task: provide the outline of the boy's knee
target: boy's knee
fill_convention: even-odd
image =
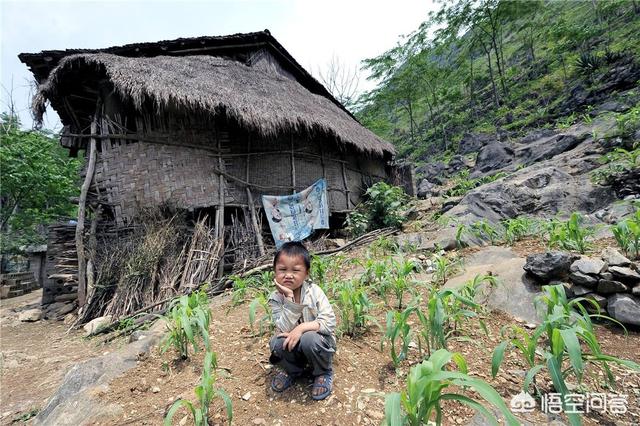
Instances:
[[[283,349],[283,343],[285,339],[285,337],[277,336],[278,335],[271,337],[270,344],[270,351],[272,352],[281,353]]]
[[[322,336],[318,333],[314,331],[309,331],[301,335],[300,342],[300,348],[302,351],[311,350],[317,350],[321,346],[321,342]]]

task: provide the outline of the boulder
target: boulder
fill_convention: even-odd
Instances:
[[[634,287],[633,287],[632,291],[631,291],[634,296],[640,296],[640,284],[639,284]]]
[[[631,295],[618,293],[612,296],[608,299],[608,305],[607,310],[610,316],[619,321],[625,324],[640,326],[640,299]]]
[[[620,253],[619,251],[613,248],[608,247],[604,249],[601,255],[602,260],[606,262],[610,266],[618,266],[625,267],[630,265],[631,261]]]
[[[432,191],[435,186],[434,184],[430,182],[426,179],[422,179],[418,185],[417,190],[417,198],[421,199],[425,199],[429,197],[432,193]]]
[[[609,272],[602,272],[600,275],[601,280],[602,279],[609,280],[614,280],[613,274]]]
[[[569,279],[574,283],[585,286],[591,287],[595,287],[598,283],[598,278],[594,276],[581,273],[576,271],[569,274]]]
[[[492,142],[482,148],[478,154],[475,165],[473,175],[476,176],[504,168],[512,164],[515,158],[515,153],[512,148],[503,143],[497,142]]]
[[[600,294],[601,293],[605,294],[627,292],[628,288],[626,285],[618,281],[606,280],[601,279],[598,283],[597,290]]]
[[[32,322],[39,321],[43,316],[43,312],[42,310],[38,308],[33,308],[35,309],[29,309],[19,313],[18,318],[19,321],[24,322]]]
[[[419,167],[415,169],[416,176],[427,179],[431,182],[438,184],[442,184],[444,172],[447,168],[445,164],[441,162],[434,163],[429,163],[425,165]]]
[[[617,278],[622,281],[627,282],[635,282],[640,281],[640,273],[628,267],[613,266],[609,268],[609,272],[611,272],[615,278]]]
[[[451,158],[451,159],[448,164],[448,170],[450,173],[454,173],[466,168],[467,168],[467,166],[464,157],[461,155],[456,155]]]
[[[88,336],[95,333],[108,325],[112,322],[112,316],[109,315],[105,316],[96,318],[84,325],[85,335]]]
[[[570,134],[560,134],[549,137],[540,139],[527,145],[526,147],[520,149],[515,153],[519,162],[525,164],[531,164],[552,158],[564,152],[571,150],[581,143],[586,138],[577,136]]]
[[[459,143],[458,152],[463,155],[469,154],[473,152],[478,152],[483,147],[491,142],[495,141],[495,136],[488,134],[475,134],[465,133]]]
[[[572,272],[578,272],[582,274],[592,275],[596,275],[600,274],[605,271],[606,267],[605,262],[599,259],[594,259],[582,258],[577,260],[571,265],[570,270]]]
[[[553,279],[560,279],[564,278],[568,275],[570,266],[577,258],[577,256],[563,252],[551,251],[527,256],[526,262],[523,269],[533,275],[540,280],[545,281],[549,281]]]

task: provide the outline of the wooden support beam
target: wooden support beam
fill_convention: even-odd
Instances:
[[[262,236],[262,230],[259,228],[255,209],[253,197],[249,186],[246,186],[247,203],[253,228],[256,235],[256,240],[260,256],[264,256],[265,252],[264,244]],[[248,184],[250,180],[251,142],[251,134],[248,134],[247,139],[247,154],[245,168],[245,178]]]
[[[86,281],[86,271],[84,245],[84,226],[86,211],[86,200],[90,185],[93,179],[97,154],[96,151],[97,139],[92,137],[90,140],[88,156],[88,163],[85,178],[81,188],[78,207],[78,215],[75,235],[78,264],[78,301],[79,307],[83,307],[85,303],[87,290]],[[97,134],[98,120],[101,113],[101,101],[98,100],[94,117],[91,124],[91,134]]]

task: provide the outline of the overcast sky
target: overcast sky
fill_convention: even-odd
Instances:
[[[152,0],[118,1],[114,0],[92,1],[75,0],[55,1],[0,0],[2,111],[7,111],[9,89],[13,88],[13,99],[24,127],[30,127],[32,122],[29,110],[32,75],[16,56],[22,52],[38,52],[42,50],[77,48],[100,48],[137,42],[145,42],[208,35],[221,35],[269,29],[274,37],[309,71],[316,75],[319,69],[326,66],[334,54],[343,62],[354,66],[365,58],[376,56],[396,44],[400,35],[409,33],[417,28],[433,7],[432,0],[257,0],[163,1]],[[58,116],[50,108],[45,121],[45,128],[59,127]],[[367,88],[367,82],[362,82],[359,88]]]

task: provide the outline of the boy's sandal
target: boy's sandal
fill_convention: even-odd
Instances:
[[[312,386],[312,398],[315,400],[322,400],[331,394],[332,390],[333,373],[328,373],[326,374],[322,374],[315,377],[314,382]],[[324,389],[324,391],[318,394],[314,394],[313,390],[317,389]],[[319,381],[322,377],[322,383]]]
[[[291,386],[294,382],[294,378],[290,375],[284,371],[279,370],[276,375],[272,378],[271,385],[272,390],[279,393],[282,392]]]

